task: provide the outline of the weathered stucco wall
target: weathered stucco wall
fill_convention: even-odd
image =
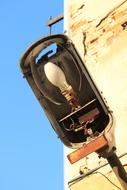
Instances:
[[[108,103],[113,112],[116,119],[116,125],[115,134],[116,138],[117,154],[119,155],[127,152],[127,146],[126,148],[127,140],[127,30],[125,25],[125,28],[123,24],[127,19],[127,2],[120,0],[112,0],[112,2],[109,0],[75,0],[71,1],[65,0],[65,30],[70,37],[73,41],[76,47],[79,52],[97,85],[102,92]],[[68,181],[79,174],[80,168],[84,168],[84,171],[94,168],[107,161],[103,159],[99,159],[96,154],[89,155],[89,156],[72,165],[69,162],[66,157],[66,156],[71,150],[65,148],[65,185],[65,189],[68,189],[67,184]],[[94,174],[70,186],[70,190],[84,190],[84,187],[90,190],[101,189],[108,189],[112,190],[115,189],[113,185],[108,182],[104,177],[99,174]],[[102,169],[101,172],[102,172],[118,185],[120,186],[119,182],[116,179],[109,166]],[[121,159],[123,164],[127,164],[127,155]]]

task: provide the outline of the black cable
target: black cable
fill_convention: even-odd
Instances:
[[[109,163],[108,162],[106,163],[91,170],[87,172],[72,179],[68,182],[68,185],[74,183],[76,181],[81,180],[86,177],[92,174],[93,173],[94,173],[98,170],[108,165]],[[118,157],[120,158],[118,159],[122,158],[122,157],[127,155],[127,151],[126,153],[124,153]]]
[[[123,190],[114,183],[105,175],[102,173],[97,171],[97,172],[92,173],[95,174],[99,173],[100,174],[108,180],[111,184],[117,188],[117,189],[121,190]]]
[[[123,190],[114,183],[105,175],[102,173],[97,171],[97,172],[92,173],[92,174],[90,175],[99,173],[100,174],[108,180],[111,184],[117,188],[117,189],[121,190]],[[74,181],[70,184],[69,183],[69,188],[72,184],[73,185],[83,179],[84,177],[82,175],[82,177]]]
[[[74,181],[70,183],[68,183],[69,188],[76,183],[83,179],[85,177],[80,177],[82,178],[79,178]]]

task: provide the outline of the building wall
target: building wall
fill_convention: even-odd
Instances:
[[[127,85],[127,28],[123,28],[122,24],[127,21],[127,2],[122,0],[112,0],[112,4],[110,0],[76,0],[70,1],[66,0],[64,1],[65,5],[65,31],[68,36],[72,39],[78,51],[85,63],[94,80],[98,87],[103,93],[103,95],[106,99],[115,117],[116,121],[115,133],[117,150],[117,154],[120,155],[127,152]],[[104,177],[99,174],[95,174],[75,183],[68,188],[67,182],[73,178],[79,175],[79,171],[82,170],[85,172],[98,166],[106,162],[103,158],[99,159],[95,153],[92,154],[72,165],[69,162],[66,157],[72,150],[65,148],[65,190],[69,189],[74,190],[84,190],[84,187],[90,190],[103,189],[103,190],[108,188],[111,190],[115,189],[115,187],[107,181]],[[118,185],[120,186],[119,182],[116,179],[109,166],[99,170],[108,177]],[[123,164],[127,165],[127,156],[124,156],[121,160]]]

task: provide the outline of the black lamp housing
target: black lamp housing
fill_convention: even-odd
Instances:
[[[21,58],[20,63],[21,69],[27,81],[41,105],[51,124],[51,125],[63,143],[67,146],[73,148],[77,148],[81,146],[85,142],[89,141],[89,138],[93,138],[102,134],[110,122],[110,112],[103,99],[98,89],[92,79],[84,63],[78,53],[74,45],[70,39],[66,36],[62,34],[58,34],[56,35],[50,35],[40,39],[31,45],[26,51]],[[57,87],[50,83],[45,74],[44,70],[44,66],[47,62],[51,62],[55,64],[61,68],[64,73],[66,77],[67,82],[73,87],[75,94],[76,92],[77,99],[81,107],[72,111],[71,107],[65,98]],[[55,52],[51,45],[55,45]]]

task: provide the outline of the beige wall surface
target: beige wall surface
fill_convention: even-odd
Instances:
[[[78,51],[85,63],[92,76],[100,91],[102,91],[104,96],[107,100],[108,104],[113,112],[116,120],[115,133],[117,150],[117,154],[119,155],[127,152],[127,86],[127,29],[123,29],[122,25],[127,19],[127,1],[119,0],[75,0],[71,1],[65,0],[65,30],[67,34],[73,41]],[[73,150],[65,149],[65,190],[68,189],[67,182],[73,178],[79,175],[80,168],[84,168],[84,171],[87,171],[88,169],[92,169],[106,162],[106,160],[97,158],[99,157],[94,153],[76,163],[72,165],[69,162],[66,157],[67,154]],[[105,190],[109,189],[111,190],[116,189],[113,185],[108,182],[104,177],[99,174],[94,174],[70,186],[70,190],[84,190],[84,188],[91,190],[101,189]],[[114,175],[111,171],[109,166],[99,170],[102,172],[113,181],[120,186]],[[126,156],[121,160],[123,164],[127,164],[127,156]]]
[[[70,188],[72,190],[83,190],[81,189],[85,190],[83,189],[94,190],[114,190],[118,188],[115,187],[110,183],[109,182],[104,176],[100,176],[100,174],[96,174],[95,176],[94,174],[92,175],[91,176],[86,178],[85,180],[82,180],[76,183],[71,185]],[[118,187],[120,186],[115,176],[114,177],[110,171],[108,174],[106,174],[107,177],[112,180],[112,182],[118,186]]]

